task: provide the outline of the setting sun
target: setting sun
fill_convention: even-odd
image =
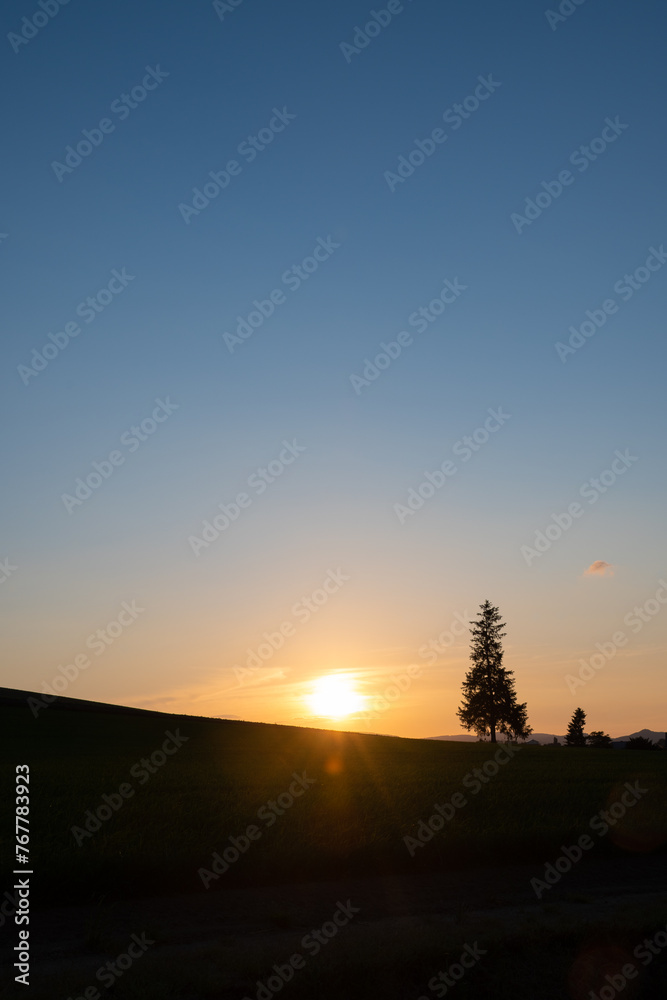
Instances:
[[[351,681],[342,674],[326,676],[318,679],[315,683],[314,691],[306,699],[309,706],[314,715],[335,718],[340,718],[361,710],[365,702],[365,698],[355,690]]]

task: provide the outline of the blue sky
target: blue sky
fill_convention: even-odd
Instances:
[[[574,701],[563,678],[657,589],[664,572],[664,264],[664,8],[587,0],[552,29],[542,4],[407,2],[362,50],[343,49],[382,7],[349,0],[332,5],[246,1],[227,11],[210,3],[85,4],[72,0],[24,43],[11,40],[41,8],[12,1],[2,9],[5,173],[1,252],[4,277],[5,520],[1,556],[15,566],[0,592],[10,631],[4,684],[39,691],[86,643],[86,636],[115,617],[122,602],[137,599],[147,610],[67,692],[76,697],[187,710],[195,697],[203,713],[284,722],[300,717],[299,698],[322,672],[348,670],[363,691],[416,658],[418,647],[489,596],[508,620],[508,657],[535,729],[561,731],[576,704],[585,699],[598,727],[614,732],[664,725],[653,708],[667,632],[659,613]],[[467,653],[463,639],[374,728],[414,736],[457,731],[455,713]],[[351,579],[271,661],[271,672],[236,691],[233,667],[334,567]],[[612,461],[617,448],[638,458],[546,553],[527,565],[520,551]],[[306,448],[209,548],[195,556],[189,538],[246,488],[253,471],[277,460],[285,440]],[[499,406],[511,416],[419,511],[399,522],[395,507]],[[415,338],[373,382],[356,393],[350,378],[403,330]],[[554,348],[610,297],[619,309],[563,363]],[[69,514],[62,497],[116,449],[124,461]],[[234,158],[240,167],[225,189],[186,222],[179,208]],[[284,293],[272,315],[230,352],[224,337],[276,288]],[[568,168],[573,181],[519,233],[511,217]],[[438,296],[446,278],[466,288],[421,334],[408,318]],[[447,137],[401,184],[389,184],[386,176],[438,127]],[[50,337],[78,320],[81,331],[34,376],[24,373]],[[121,438],[167,398],[176,407],[132,452]],[[105,118],[113,127],[70,173],[54,166]],[[480,78],[494,81],[492,93],[456,127],[442,115],[476,93]],[[76,309],[112,281],[119,290],[90,323]],[[273,123],[289,122],[251,160],[238,146]],[[329,254],[299,286],[282,278],[324,245]],[[569,157],[604,134],[611,138],[582,171]],[[135,108],[121,103],[147,75],[152,89]],[[650,258],[656,271],[641,271],[632,296],[618,287]],[[581,578],[596,559],[613,565],[613,576]]]

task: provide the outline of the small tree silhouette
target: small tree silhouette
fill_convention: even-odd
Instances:
[[[586,718],[586,714],[580,707],[574,711],[572,719],[568,726],[568,730],[565,739],[566,746],[574,746],[579,747],[586,746],[586,737],[584,733],[584,726]]]
[[[587,740],[588,745],[595,748],[610,748],[612,745],[612,740],[610,736],[602,731],[593,731],[588,735]]]
[[[634,750],[656,750],[657,748],[655,744],[645,737],[637,736],[638,737],[633,737],[626,742],[625,749]]]

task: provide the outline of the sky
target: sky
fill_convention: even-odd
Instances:
[[[2,685],[188,714],[424,737],[461,732],[456,714],[469,653],[468,622],[488,598],[506,621],[505,656],[534,731],[562,733],[579,704],[588,712],[588,727],[618,736],[643,728],[664,731],[667,576],[664,541],[666,219],[664,192],[664,6],[611,0],[571,3],[409,0],[371,7],[362,0],[210,3],[9,1],[2,10],[5,174],[0,243],[3,288],[4,509],[0,598],[5,634]],[[328,676],[357,696],[338,719],[327,716]]]

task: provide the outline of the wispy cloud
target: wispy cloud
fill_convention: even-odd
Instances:
[[[610,576],[614,575],[614,566],[603,560],[596,560],[584,571],[584,576]]]

